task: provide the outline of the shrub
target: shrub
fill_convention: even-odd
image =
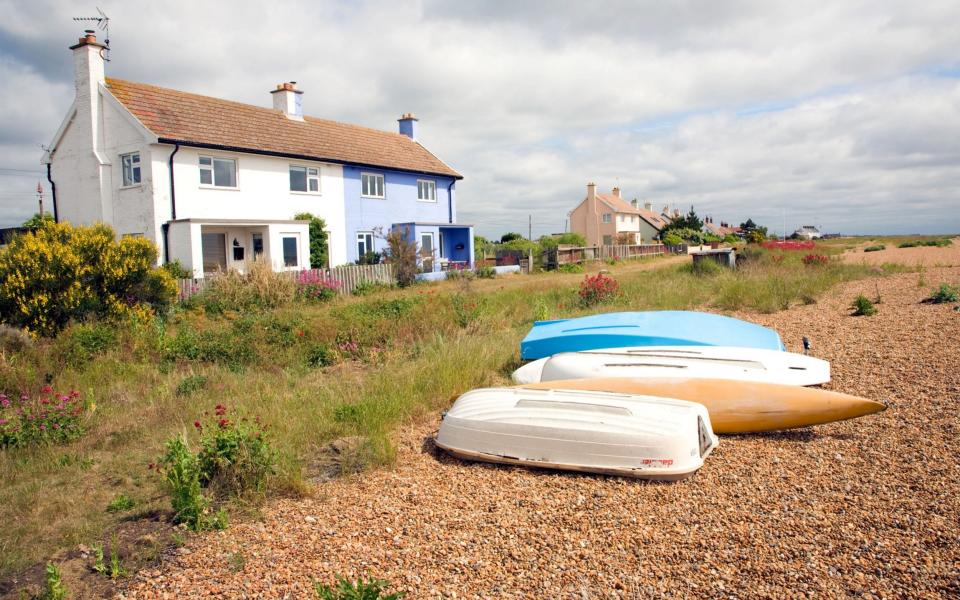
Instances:
[[[688,267],[690,273],[699,277],[707,277],[720,274],[724,268],[714,260],[708,258],[704,258],[700,260],[691,262]]]
[[[581,283],[578,294],[582,305],[589,307],[609,300],[615,297],[619,294],[619,284],[614,278],[607,276],[602,273],[592,276],[586,276]]]
[[[190,270],[186,269],[178,259],[164,263],[161,267],[163,270],[167,271],[172,278],[176,280],[185,279],[194,279],[194,273]]]
[[[417,268],[417,252],[416,245],[406,228],[402,229],[398,228],[391,231],[386,237],[387,247],[385,251],[385,262],[392,265],[398,286],[403,287],[409,286],[416,280]]]
[[[873,252],[885,250],[885,245],[881,244],[876,244],[878,245],[874,245],[868,246],[864,248],[864,252]]]
[[[328,235],[325,222],[322,218],[314,216],[310,213],[306,212],[293,215],[295,220],[305,220],[309,221],[310,266],[313,268],[323,268],[327,266],[328,258],[327,254],[328,244]]]
[[[162,351],[165,359],[172,360],[180,359],[222,364],[233,370],[237,371],[241,369],[254,358],[253,345],[242,335],[234,335],[227,331],[197,331],[190,329],[181,329],[174,338],[164,338]]]
[[[663,236],[662,242],[666,245],[672,247],[681,246],[685,243],[682,237],[676,233],[672,231]]]
[[[496,277],[496,271],[494,267],[485,265],[476,268],[475,273],[477,278],[486,279],[492,279]]]
[[[764,242],[766,238],[765,233],[757,229],[749,232],[746,238],[748,242],[754,244],[760,244]]]
[[[135,501],[125,494],[122,493],[117,496],[107,505],[106,510],[108,513],[123,512],[132,509],[135,505]]]
[[[241,311],[255,309],[276,308],[292,301],[296,292],[296,282],[287,274],[273,271],[271,265],[265,260],[258,259],[250,262],[245,273],[233,270],[213,276],[207,288],[202,294],[201,301],[209,312],[218,313],[227,310]]]
[[[809,266],[823,266],[829,264],[829,259],[826,255],[812,254],[808,254],[801,259],[804,265]]]
[[[475,299],[471,300],[467,299],[463,294],[458,293],[451,296],[451,302],[454,312],[454,319],[457,325],[461,328],[466,328],[469,324],[477,319],[482,311],[482,298],[479,300]]]
[[[209,501],[201,491],[199,459],[189,450],[185,439],[182,435],[167,441],[165,454],[156,466],[157,471],[163,475],[171,496],[171,502],[174,513],[173,522],[183,524],[195,532],[210,529],[224,529],[227,524],[226,513],[221,510],[213,515],[209,515]]]
[[[925,240],[910,240],[903,242],[898,245],[899,248],[926,247],[944,247],[949,246],[953,243],[950,239],[944,238],[937,238],[939,239]]]
[[[392,584],[384,580],[373,578],[366,580],[362,577],[358,578],[356,582],[352,582],[345,577],[337,576],[335,585],[331,586],[314,581],[314,588],[319,600],[399,600],[407,594],[403,592],[393,592],[387,593]]]
[[[213,417],[216,421],[206,427],[198,423],[202,434],[198,456],[200,484],[206,487],[212,485],[233,495],[240,495],[250,492],[263,493],[267,476],[274,473],[276,458],[264,431],[256,421],[251,422],[243,418],[232,420],[227,417],[227,410],[225,406],[217,404]]]
[[[19,352],[33,344],[33,340],[25,330],[0,323],[0,352]]]
[[[67,394],[54,394],[50,386],[44,386],[36,398],[32,399],[26,393],[13,400],[0,392],[0,448],[29,446],[28,445],[65,443],[79,438],[83,434],[82,421],[85,408],[79,399],[80,393],[73,390]]]
[[[297,287],[297,296],[304,299],[319,301],[327,301],[333,299],[337,294],[342,285],[340,281],[333,279],[327,279],[318,274],[316,271],[303,271],[298,274],[296,281]]]
[[[208,380],[206,376],[200,375],[190,375],[181,380],[177,386],[175,392],[176,396],[186,396],[202,389],[206,386]]]
[[[117,331],[116,326],[102,323],[87,323],[76,325],[67,329],[57,340],[61,355],[66,363],[72,366],[79,367],[87,363],[99,354],[116,344],[117,338]]]
[[[308,351],[307,360],[307,364],[312,367],[323,367],[330,366],[336,363],[338,359],[337,352],[331,348],[326,344],[319,344],[314,346]]]
[[[932,304],[956,302],[960,299],[960,289],[949,285],[943,282],[938,289],[934,290],[928,300]]]
[[[584,273],[584,267],[577,263],[565,263],[557,266],[557,271],[564,273]]]
[[[45,585],[43,590],[39,596],[40,600],[65,600],[68,596],[68,590],[62,581],[62,575],[59,567],[52,563],[47,563],[45,571]]]
[[[358,283],[354,288],[352,294],[356,296],[362,296],[371,295],[377,292],[389,290],[391,286],[387,284],[365,280]]]
[[[355,264],[360,265],[373,265],[380,264],[383,258],[381,254],[377,252],[373,251],[369,251],[359,257]]]
[[[873,316],[877,311],[873,302],[864,295],[860,293],[854,300],[851,306],[853,310],[852,316]]]
[[[71,320],[83,320],[88,317],[112,318],[129,315],[149,315],[167,308],[176,296],[176,284],[167,272],[154,266],[157,258],[157,248],[146,239],[128,237],[115,241],[113,230],[104,225],[75,228],[69,224],[45,223],[36,230],[15,237],[0,255],[0,320],[39,335],[54,336]]]

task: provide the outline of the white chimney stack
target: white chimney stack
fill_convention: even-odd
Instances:
[[[652,202],[648,201],[644,203],[644,206],[645,210],[650,211],[652,212],[652,208],[653,208]]]
[[[274,109],[280,112],[290,119],[303,121],[302,100],[302,91],[296,89],[296,82],[292,81],[279,84],[270,92],[273,97],[273,105]]]

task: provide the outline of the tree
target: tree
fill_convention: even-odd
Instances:
[[[309,212],[295,214],[293,219],[300,220],[309,220],[310,255],[310,266],[313,268],[324,268],[328,266],[328,234],[325,228],[325,222],[322,218],[316,217]]]
[[[521,240],[526,239],[521,234],[513,232],[510,232],[503,234],[500,240],[500,243],[503,244],[517,240]]]
[[[759,226],[750,219],[748,218],[746,221],[740,224],[742,234],[745,238],[749,238],[750,234],[757,230],[761,235],[761,241],[766,238],[768,231],[767,227],[763,227]]]
[[[553,249],[560,245],[566,245],[578,247],[586,247],[586,239],[580,234],[572,232],[562,234],[554,236],[546,235],[542,236],[538,242],[542,249]]]
[[[388,246],[384,251],[384,261],[394,266],[394,272],[398,286],[403,287],[409,286],[415,281],[417,272],[417,250],[416,245],[406,228],[402,229],[398,227],[391,230],[385,237]]]
[[[661,234],[665,233],[671,230],[684,229],[690,229],[696,231],[701,231],[703,228],[703,223],[696,213],[692,205],[688,214],[684,216],[676,218],[666,225]]]
[[[35,213],[32,217],[23,223],[22,227],[32,231],[39,229],[44,223],[53,223],[54,221],[53,215],[49,213]]]

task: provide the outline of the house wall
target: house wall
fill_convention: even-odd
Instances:
[[[375,232],[374,247],[376,251],[382,251],[386,245],[382,238],[395,223],[420,222],[445,223],[456,220],[455,185],[451,187],[451,193],[448,197],[448,186],[455,181],[450,177],[424,175],[380,169],[343,166],[344,201],[346,206],[346,223],[347,251],[345,263],[358,260],[356,238],[358,232]],[[384,199],[361,197],[361,174],[366,172],[384,174]],[[436,182],[436,202],[424,202],[417,199],[418,179],[432,180]],[[381,237],[377,237],[376,231],[380,231]]]
[[[659,230],[657,229],[646,221],[638,217],[640,224],[638,230],[641,236],[642,243],[652,243],[655,238],[659,235]]]
[[[339,165],[248,154],[201,150],[182,146],[174,158],[174,169],[177,219],[242,219],[291,220],[296,213],[309,212],[325,220],[329,234],[330,264],[334,266],[347,262],[347,238],[345,234],[345,215],[343,181],[343,168]],[[237,160],[237,189],[215,188],[200,185],[199,155],[229,158]],[[157,225],[169,219],[170,211],[169,180],[167,161],[174,147],[167,145],[154,145],[152,168],[155,174],[154,201],[158,214]],[[305,165],[320,168],[320,194],[289,191],[289,165]]]

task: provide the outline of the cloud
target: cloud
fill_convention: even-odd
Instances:
[[[828,229],[851,232],[960,229],[951,209],[956,204],[958,103],[957,88],[960,6],[946,0],[904,6],[851,1],[815,7],[787,1],[562,3],[533,1],[286,2],[270,4],[178,2],[125,2],[112,7],[110,75],[268,106],[268,91],[280,80],[300,81],[306,113],[391,130],[400,112],[417,112],[424,144],[467,177],[458,186],[459,218],[487,236],[525,228],[532,214],[535,235],[562,230],[566,213],[582,198],[586,181],[595,180],[604,190],[618,183],[627,195],[685,208],[692,203],[719,219],[738,221],[748,215],[778,227],[786,207],[789,226],[816,219]],[[40,155],[28,146],[49,140],[70,103],[71,59],[66,48],[81,30],[69,18],[90,13],[90,4],[65,2],[0,3],[9,18],[0,24],[0,69],[9,90],[0,94],[0,167],[35,168]],[[1,203],[6,224],[15,221],[13,209]],[[0,176],[0,181],[19,193],[14,178]],[[16,217],[33,209],[28,201]]]

